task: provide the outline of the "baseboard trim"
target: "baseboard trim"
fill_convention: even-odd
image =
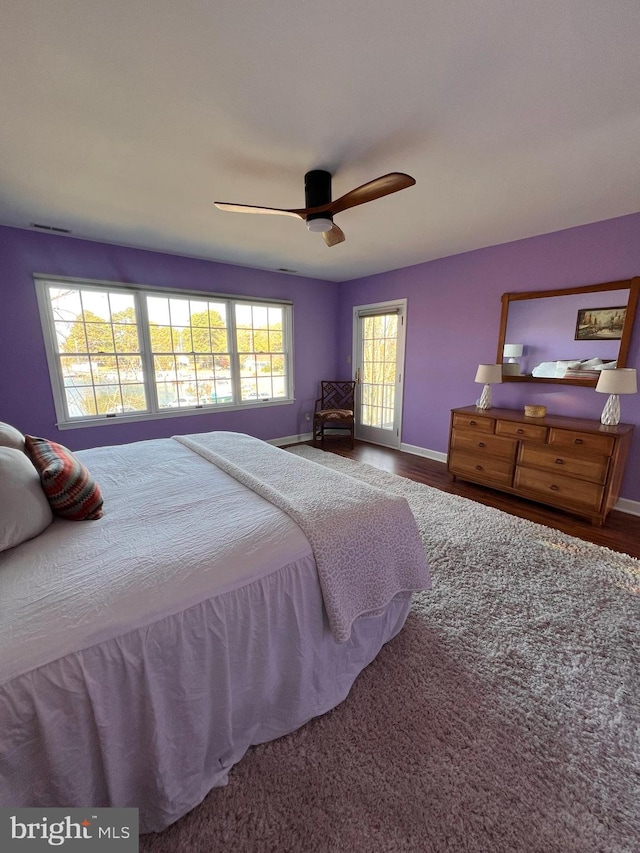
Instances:
[[[267,443],[277,446],[283,446],[306,442],[312,440],[312,432],[307,432],[309,433],[300,434],[268,440]]]
[[[402,442],[399,448],[401,451],[435,460],[446,464],[447,460],[447,454],[445,453],[436,451],[421,447],[408,444]]]
[[[640,502],[628,499],[620,498],[613,508],[619,511],[636,516],[640,516]]]

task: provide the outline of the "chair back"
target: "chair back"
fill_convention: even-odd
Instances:
[[[339,409],[354,410],[355,381],[321,381],[321,409]]]

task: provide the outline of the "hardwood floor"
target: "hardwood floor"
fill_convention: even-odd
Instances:
[[[587,521],[524,499],[458,480],[453,482],[444,463],[411,454],[358,441],[351,451],[348,439],[333,437],[326,442],[326,450],[376,467],[450,493],[456,494],[499,509],[509,513],[562,531],[573,536],[640,558],[640,517],[613,510],[602,528],[594,527]]]

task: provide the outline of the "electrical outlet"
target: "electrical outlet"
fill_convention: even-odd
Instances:
[[[305,415],[305,419],[308,423],[311,419],[311,414],[310,412],[306,412]]]

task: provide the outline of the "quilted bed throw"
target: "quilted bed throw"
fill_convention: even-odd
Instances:
[[[220,431],[173,438],[212,463],[287,513],[303,530],[314,553],[324,602],[331,632],[337,642],[345,642],[349,639],[353,622],[357,617],[381,611],[396,595],[430,588],[429,569],[415,519],[405,498],[387,493],[356,479],[281,450],[260,440],[244,434]]]

